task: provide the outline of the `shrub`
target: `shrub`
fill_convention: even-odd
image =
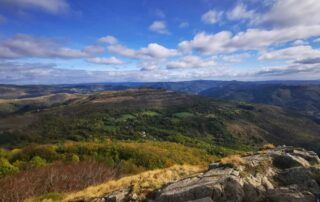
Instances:
[[[46,160],[38,156],[34,156],[31,160],[30,162],[32,166],[37,167],[41,167],[46,165],[47,164]]]
[[[228,156],[221,159],[220,162],[223,165],[233,167],[241,166],[246,164],[245,160],[240,157],[242,156],[236,155],[230,155],[232,156]]]
[[[267,144],[263,145],[260,149],[261,150],[268,150],[276,148],[275,147],[275,145],[271,144]]]
[[[72,154],[71,159],[72,162],[79,162],[80,160],[79,156],[75,154]]]
[[[8,160],[4,158],[0,158],[0,177],[5,176],[5,175],[15,173],[19,171],[18,167],[15,166],[11,164]]]
[[[118,165],[120,173],[126,174],[130,173],[134,174],[145,171],[145,168],[138,166],[130,160],[126,160],[128,161],[121,161],[119,165]]]

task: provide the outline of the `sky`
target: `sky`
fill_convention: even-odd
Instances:
[[[110,82],[124,82],[206,80],[308,80],[320,79],[320,0],[166,0],[0,0],[0,83],[17,84],[48,84]]]

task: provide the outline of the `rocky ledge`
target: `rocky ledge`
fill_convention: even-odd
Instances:
[[[282,146],[271,150],[261,151],[256,154],[244,157],[232,158],[226,161],[219,163],[214,163],[210,165],[208,171],[197,176],[181,180],[168,185],[162,189],[157,191],[154,198],[148,201],[161,202],[184,202],[188,201],[193,202],[219,202],[232,201],[236,202],[244,201],[253,202],[257,201],[284,202],[315,202],[320,201],[319,195],[320,193],[320,160],[316,153],[299,148]]]
[[[318,156],[315,152],[305,150],[301,148],[283,146],[272,149],[262,151],[246,156],[233,156],[224,158],[218,163],[213,163],[209,165],[209,169],[205,172],[167,185],[161,189],[149,194],[146,201],[151,202],[248,202],[320,202],[320,160]],[[131,195],[129,189],[124,189],[110,193],[103,197],[93,199],[94,202],[114,202],[139,201],[137,195]]]

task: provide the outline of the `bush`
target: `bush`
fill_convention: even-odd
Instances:
[[[37,167],[42,167],[46,165],[47,164],[46,160],[38,156],[34,156],[31,160],[30,162],[32,166]]]
[[[1,158],[0,159],[0,177],[2,177],[9,174],[15,173],[19,171],[19,168],[11,164],[7,159]]]
[[[75,154],[72,154],[71,159],[72,162],[79,162],[80,160],[79,156]]]

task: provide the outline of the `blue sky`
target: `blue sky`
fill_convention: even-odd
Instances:
[[[0,83],[73,83],[96,82],[147,81],[172,81],[201,79],[232,80],[320,79],[320,0],[314,0],[161,0],[48,0],[44,1],[34,0],[0,0]]]

